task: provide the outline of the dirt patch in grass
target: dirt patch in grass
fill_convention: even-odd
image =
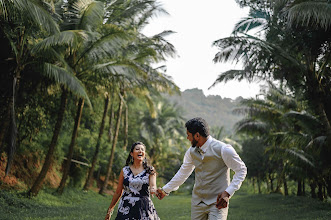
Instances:
[[[5,153],[0,154],[0,189],[26,190],[26,189],[30,188],[38,176],[43,164],[43,161],[40,161],[40,155],[36,152],[34,153],[27,153],[19,155],[15,155],[14,159],[9,175],[5,177],[5,171],[7,163],[7,157]],[[55,166],[51,166],[49,171],[46,177],[44,184],[52,188],[56,187],[59,185],[61,178],[56,170],[57,169]]]

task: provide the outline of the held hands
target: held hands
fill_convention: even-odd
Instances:
[[[167,195],[164,190],[161,189],[163,188],[158,188],[157,191],[156,195],[159,200],[161,200]]]
[[[230,198],[230,194],[228,192],[224,191],[218,195],[216,203],[216,206],[218,209],[225,208],[228,206],[229,198]]]

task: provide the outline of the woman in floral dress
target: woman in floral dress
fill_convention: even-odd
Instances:
[[[153,167],[148,165],[145,155],[145,145],[141,142],[136,142],[131,146],[131,150],[126,162],[126,166],[122,170],[120,174],[117,188],[107,212],[105,220],[109,220],[119,199],[120,199],[117,216],[116,219],[121,220],[160,220],[158,216],[153,203],[150,198],[150,194],[153,196],[156,192],[156,173]]]

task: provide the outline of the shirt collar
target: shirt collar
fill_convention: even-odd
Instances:
[[[205,153],[208,147],[212,141],[213,138],[209,135],[207,138],[207,140],[201,147],[201,151],[202,149]]]

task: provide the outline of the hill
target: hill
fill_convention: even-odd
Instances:
[[[205,96],[202,90],[196,88],[194,89],[189,89],[182,92],[181,95],[167,96],[166,97],[171,103],[175,103],[179,106],[185,111],[183,116],[185,120],[195,117],[201,117],[205,119],[211,127],[224,127],[226,131],[233,133],[233,128],[236,122],[243,118],[243,116],[233,114],[233,109],[235,109],[243,98],[239,97],[234,100],[227,98],[223,98],[218,95],[213,95]]]

